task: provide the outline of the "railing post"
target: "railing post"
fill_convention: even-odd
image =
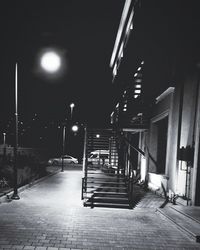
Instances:
[[[87,191],[87,127],[85,124],[84,131],[84,143],[83,158],[83,168],[82,172],[83,170],[82,186],[82,198],[83,196],[82,200],[84,197],[83,193]]]

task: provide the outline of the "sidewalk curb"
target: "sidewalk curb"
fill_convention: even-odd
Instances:
[[[30,183],[20,187],[19,189],[18,187],[18,193],[20,193],[29,188],[30,188],[40,182],[41,182],[46,179],[62,171],[58,170],[54,172],[40,178]],[[11,192],[9,189],[9,191],[4,193],[0,198],[0,204],[7,202],[9,202],[13,200],[9,198],[11,197],[9,196],[11,196],[13,192],[13,188]]]

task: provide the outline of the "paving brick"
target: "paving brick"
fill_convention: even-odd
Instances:
[[[91,209],[83,207],[80,200],[81,178],[81,172],[69,172],[59,173],[29,189],[20,194],[21,198],[19,201],[14,201],[0,205],[1,222],[0,229],[0,249],[3,249],[3,245],[9,249],[39,250],[56,250],[79,249],[84,250],[88,249],[93,250],[103,250],[110,249],[115,250],[130,249],[185,249],[200,249],[200,244],[194,242],[186,235],[180,231],[169,221],[156,212],[156,208],[161,204],[162,199],[151,193],[145,195],[133,210],[98,208]]]

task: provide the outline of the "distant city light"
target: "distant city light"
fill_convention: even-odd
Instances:
[[[46,52],[41,58],[41,64],[42,68],[50,73],[55,73],[59,69],[61,65],[61,61],[60,56],[56,53],[52,51],[48,51],[50,52]]]
[[[96,134],[96,138],[100,138],[100,134]]]
[[[137,70],[139,71],[143,68],[140,67],[139,66]]]
[[[135,72],[134,77],[137,77],[138,73],[136,73]]]

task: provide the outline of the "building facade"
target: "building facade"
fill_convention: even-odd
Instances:
[[[147,2],[126,0],[122,14],[110,62],[111,73],[113,77],[113,82],[119,90],[119,97],[111,115],[111,123],[124,139],[125,143],[122,148],[125,174],[136,177],[140,183],[146,183],[149,188],[165,196],[174,202],[179,202],[185,205],[200,205],[200,150],[199,146],[200,132],[200,99],[199,76],[198,50],[196,46],[198,39],[196,32],[191,33],[189,26],[184,28],[184,3],[180,18],[180,24],[178,28],[173,23],[178,13],[175,5],[172,10],[167,6],[153,0],[154,8]],[[169,14],[166,18],[160,19],[159,13],[164,10]],[[195,28],[200,24],[199,20],[194,18]],[[187,41],[183,40],[184,31]],[[163,27],[162,31],[157,27]],[[180,45],[177,41],[182,42]]]

